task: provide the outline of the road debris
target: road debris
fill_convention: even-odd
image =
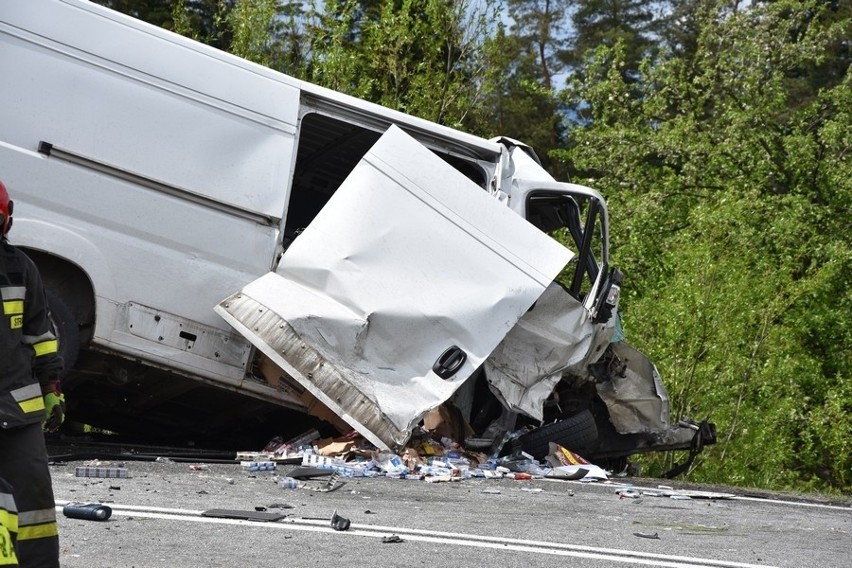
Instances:
[[[641,497],[642,493],[638,490],[634,488],[630,487],[616,489],[615,493],[622,499],[627,498],[637,499]]]
[[[278,480],[278,487],[285,489],[297,489],[303,486],[298,480],[292,477],[283,477]]]
[[[241,468],[246,471],[252,472],[267,471],[275,471],[277,466],[274,461],[269,460],[267,461],[241,461]]]
[[[324,485],[314,490],[321,492],[333,492],[347,484],[339,479],[339,475],[337,472],[333,472]]]
[[[337,510],[335,510],[331,518],[331,525],[334,530],[339,531],[345,531],[349,529],[351,524],[350,519],[338,515]]]
[[[286,518],[286,514],[262,511],[223,509],[210,509],[202,512],[201,516],[208,517],[223,518],[245,520],[267,522],[273,522]]]
[[[242,462],[243,470],[260,473],[266,471],[282,474],[277,483],[283,488],[306,488],[321,492],[334,491],[345,484],[345,479],[378,477],[434,483],[457,482],[472,478],[491,479],[512,479],[523,482],[541,479],[578,480],[585,482],[608,481],[608,472],[586,460],[581,456],[557,444],[551,444],[551,453],[542,461],[522,451],[514,450],[505,444],[499,444],[489,453],[465,449],[462,444],[445,434],[442,422],[438,421],[434,430],[419,429],[408,445],[398,453],[380,450],[355,432],[336,438],[318,438],[317,430],[310,430],[284,443],[281,436],[274,437],[261,452],[238,452],[240,458],[252,458]],[[305,483],[295,483],[290,479],[302,482],[316,481],[325,477],[330,478],[318,487]],[[276,463],[275,468],[253,464]],[[282,464],[293,464],[292,469],[282,468]]]
[[[63,508],[63,513],[66,517],[76,519],[100,521],[105,521],[109,519],[112,513],[112,509],[108,506],[100,504],[94,503],[85,504],[81,503],[68,503]]]
[[[75,468],[75,476],[78,477],[114,478],[128,478],[128,471],[126,468],[112,467],[101,467],[79,466]]]

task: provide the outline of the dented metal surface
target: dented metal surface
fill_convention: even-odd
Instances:
[[[586,308],[571,296],[558,283],[552,283],[531,309],[520,320],[485,362],[487,378],[508,408],[540,420],[542,419],[542,405],[565,373],[583,377],[588,375],[587,366],[599,357],[610,341],[613,327],[611,322],[606,324],[593,324],[591,316]]]
[[[326,406],[335,410],[345,421],[379,447],[390,448],[384,440],[403,440],[407,438],[406,432],[395,427],[381,415],[375,412],[374,408],[357,389],[351,388],[353,378],[348,369],[330,364],[319,352],[303,341],[283,318],[257,300],[244,293],[238,293],[223,302],[216,308],[220,315],[260,349],[266,356],[291,377],[295,378]],[[345,412],[343,408],[350,408],[352,412]]]
[[[668,397],[654,365],[615,333],[620,272],[608,270],[607,213],[602,197],[589,188],[557,183],[517,146],[498,172],[500,191],[486,192],[396,127],[391,127],[364,157],[306,229],[288,247],[275,270],[254,281],[216,307],[218,313],[278,367],[336,415],[378,447],[394,451],[404,446],[425,413],[450,399],[469,400],[470,388],[456,393],[479,368],[505,411],[494,423],[510,424],[518,414],[543,423],[546,404],[559,384],[575,409],[603,401],[612,433],[600,439],[596,451],[609,456],[655,449],[689,448],[698,425],[670,425]],[[552,223],[572,221],[571,236],[580,247],[570,288],[553,280],[575,255],[541,230],[560,229]],[[567,196],[565,200],[539,201],[534,217],[541,221],[539,229],[522,216],[531,201],[538,196]],[[574,205],[562,217],[540,207],[549,203]],[[448,370],[437,365],[447,353],[457,366]],[[589,249],[595,232],[600,249]],[[513,178],[522,169],[531,179]],[[612,283],[614,300],[605,306]],[[583,220],[578,201],[587,203]]]
[[[574,254],[545,235],[397,128],[391,128],[363,159],[307,229],[290,245],[275,272],[265,275],[216,308],[218,312],[308,390],[378,446],[392,448],[403,444],[424,413],[447,400],[488,356]],[[466,354],[462,367],[450,377],[440,378],[431,368],[442,353],[453,346]],[[261,324],[253,322],[253,311],[243,306],[254,301],[256,310],[275,314]],[[297,340],[304,344],[296,349],[290,344]]]
[[[619,368],[612,370],[609,380],[597,384],[597,392],[607,405],[612,423],[620,433],[644,433],[665,430],[669,423],[669,413],[668,396],[663,386],[657,369],[646,356],[625,342],[619,342],[612,345],[612,349],[619,362]]]

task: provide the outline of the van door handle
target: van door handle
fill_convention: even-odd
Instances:
[[[444,351],[441,356],[437,359],[432,368],[433,372],[443,379],[448,379],[454,375],[461,367],[467,359],[467,355],[462,349],[454,345]]]

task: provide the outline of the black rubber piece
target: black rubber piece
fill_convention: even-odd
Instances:
[[[58,294],[52,290],[46,289],[45,291],[51,316],[59,342],[59,354],[63,359],[64,365],[63,376],[67,375],[76,363],[80,348],[80,332],[77,322],[70,309]]]
[[[312,479],[318,477],[324,477],[331,476],[334,472],[333,470],[306,466],[301,466],[293,469],[285,474],[289,477],[300,480]]]
[[[537,459],[541,459],[547,456],[549,452],[549,443],[553,442],[569,450],[580,453],[584,450],[592,448],[598,439],[598,433],[593,414],[588,410],[583,410],[560,421],[545,425],[531,432],[524,434],[517,439],[517,443],[523,451],[531,455]]]
[[[288,515],[268,512],[221,509],[211,509],[202,512],[201,515],[207,517],[225,518],[269,522],[274,522],[284,518]]]

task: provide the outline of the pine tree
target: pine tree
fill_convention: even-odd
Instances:
[[[567,12],[570,0],[509,0],[507,7],[508,21],[497,28],[488,44],[489,62],[487,66],[490,90],[482,110],[488,121],[477,130],[487,135],[507,135],[524,141],[534,147],[545,167],[557,177],[564,177],[559,171],[559,164],[549,157],[549,151],[562,145],[563,133],[557,92],[564,75],[564,65],[558,56],[565,44],[568,23]]]
[[[639,0],[578,0],[571,18],[574,29],[574,34],[567,49],[562,54],[563,61],[573,70],[581,72],[583,64],[594,50],[601,46],[611,48],[621,41],[626,48],[621,71],[624,78],[630,81],[637,80],[640,61],[654,51],[656,43],[652,36],[654,20],[652,9],[653,4]]]

